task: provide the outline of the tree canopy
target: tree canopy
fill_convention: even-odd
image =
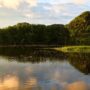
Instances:
[[[38,25],[26,23],[18,23],[17,25],[11,26],[8,27],[0,30],[0,45],[28,45],[37,44],[35,45],[39,44],[44,45],[42,44],[47,45],[64,45],[68,43],[69,37],[69,33],[68,29],[64,27],[64,25],[59,24],[47,25],[49,26],[38,24]]]
[[[70,34],[73,42],[75,43],[73,44],[87,45],[85,44],[90,45],[90,11],[85,11],[87,12],[84,12],[80,15],[78,16],[70,22],[67,26],[71,34]]]
[[[67,25],[57,24],[48,25],[36,24],[38,25],[34,24],[30,24],[25,22],[23,23],[19,23],[13,26],[5,27],[7,28],[0,29],[0,45],[90,45],[90,11],[87,11],[78,16],[74,19],[68,24]]]

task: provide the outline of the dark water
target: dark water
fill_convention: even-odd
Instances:
[[[50,50],[35,49],[23,48],[1,48],[0,51],[0,90],[90,90],[90,53],[70,53],[68,54],[56,51]]]

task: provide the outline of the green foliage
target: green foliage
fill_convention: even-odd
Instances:
[[[65,25],[54,24],[52,25],[47,26],[47,34],[48,38],[47,36],[48,44],[53,44],[66,45],[68,44],[70,36],[69,38],[69,34],[70,35],[68,30],[66,30],[68,29],[63,26]]]
[[[90,53],[90,46],[67,46],[65,47],[55,48],[55,50],[65,52],[71,53],[72,52],[77,52],[78,53],[79,52]]]
[[[80,15],[73,20],[67,25],[65,26],[61,24],[46,25],[42,25],[38,24],[39,25],[30,24],[25,22],[23,23],[19,23],[16,25],[7,27],[7,28],[0,29],[0,45],[90,45],[90,11],[86,11],[88,12],[85,12]]]
[[[26,23],[18,23],[17,25],[11,26],[8,27],[0,30],[0,45],[34,45],[32,44],[38,45],[36,44],[41,45],[64,45],[68,44],[69,40],[69,31],[63,26],[65,25],[60,25],[58,24],[46,26],[44,25],[39,25],[41,24],[37,25]]]
[[[72,38],[71,42],[72,44],[81,45],[90,45],[90,11],[88,11],[81,14],[81,15],[77,17],[68,24],[67,26],[71,34],[71,38]]]

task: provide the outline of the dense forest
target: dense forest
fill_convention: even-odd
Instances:
[[[11,26],[8,27],[0,30],[0,44],[3,45],[31,45],[35,44],[42,45],[64,45],[68,44],[69,34],[69,33],[68,29],[63,26],[65,25],[51,25],[47,26],[43,25],[34,25],[27,23],[18,23],[17,25]]]
[[[81,15],[77,17],[68,24],[66,25],[59,24],[47,25],[43,25],[39,24],[35,25],[36,24],[30,24],[25,22],[23,23],[18,23],[17,25],[6,27],[7,28],[0,29],[0,45],[83,45],[85,44],[90,45],[90,11],[88,11],[81,14]]]
[[[67,26],[71,36],[72,42],[72,43],[76,44],[85,45],[90,45],[90,11],[85,11],[87,12],[84,12],[80,15],[71,21]],[[73,43],[73,41],[74,41],[74,42]]]

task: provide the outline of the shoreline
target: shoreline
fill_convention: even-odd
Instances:
[[[65,52],[72,53],[73,52],[77,52],[75,53],[79,52],[84,53],[82,52],[89,53],[90,53],[90,46],[86,46],[84,45],[82,46],[67,46],[58,48],[54,48],[54,50]]]
[[[58,47],[63,47],[59,45],[0,45],[0,49],[1,48],[7,47],[5,48],[12,47],[35,47],[40,48],[44,48],[47,47],[45,48],[49,47],[51,48]]]

